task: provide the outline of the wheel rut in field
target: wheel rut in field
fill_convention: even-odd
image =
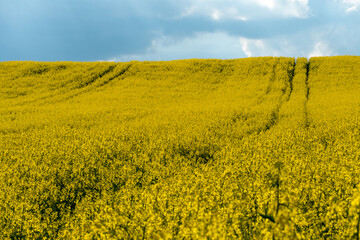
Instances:
[[[109,83],[115,79],[120,77],[126,73],[132,65],[133,64],[130,64],[125,67],[118,73],[117,73],[112,76],[107,76],[113,74],[117,66],[117,65],[110,66],[110,67],[87,82],[87,84],[81,88],[80,87],[80,91],[74,93],[68,96],[63,97],[63,98],[50,102],[53,103],[63,102],[72,98],[77,97],[86,93],[90,92],[91,90],[92,89],[101,87]],[[105,79],[103,82],[101,82],[104,77]],[[109,77],[108,79],[105,78]]]
[[[99,87],[101,87],[108,84],[115,79],[116,79],[124,75],[133,65],[133,63],[131,63],[123,69],[118,73],[108,79],[99,85]]]
[[[289,92],[287,99],[287,101],[289,101],[293,92],[293,82],[295,75],[296,63],[295,59],[292,65],[292,69],[288,70],[289,84],[290,91]]]
[[[265,92],[266,95],[270,93],[272,89],[273,83],[275,82],[276,78],[276,69],[279,63],[279,59],[278,59],[273,66],[273,67],[271,75],[269,82],[269,86],[268,84],[266,91]]]
[[[80,84],[80,88],[83,88],[88,86],[92,84],[106,75],[109,74],[115,69],[116,65],[112,65],[114,66],[109,66],[109,68],[99,74],[95,76],[85,83],[81,85]]]
[[[116,67],[116,65],[111,65],[113,66],[110,66],[104,71],[91,78],[91,79],[84,84],[80,85],[80,87],[68,92],[73,92],[74,90],[74,93],[67,96],[65,96],[59,99],[57,99],[51,102],[52,103],[64,102],[65,101],[70,99],[84,94],[90,91],[92,87],[96,87],[94,85],[101,79],[112,73]]]
[[[270,130],[271,128],[277,124],[279,120],[280,110],[284,103],[289,101],[291,97],[293,90],[293,80],[295,76],[296,61],[294,60],[291,67],[293,68],[286,70],[288,71],[289,91],[288,96],[287,96],[285,101],[282,101],[283,98],[286,93],[286,89],[281,96],[280,99],[278,106],[271,112],[271,115],[269,120],[261,131],[265,132]],[[273,78],[272,82],[274,82],[276,77],[276,64],[274,67]]]
[[[310,123],[309,115],[308,110],[308,103],[310,91],[309,84],[309,80],[310,66],[310,62],[308,61],[306,65],[306,77],[305,81],[306,91],[306,98],[304,103],[305,121],[305,127],[309,127]]]
[[[258,128],[249,130],[245,135],[256,133],[264,132],[268,131],[279,122],[280,112],[281,108],[285,103],[289,101],[293,92],[293,80],[295,76],[296,61],[295,60],[288,67],[287,71],[288,81],[287,85],[283,92],[279,97],[279,101],[277,105],[271,112],[269,117],[264,125]],[[277,69],[279,65],[279,59],[274,64],[271,72],[271,76],[269,80],[269,84],[265,91],[265,95],[259,100],[258,104],[262,104],[266,100],[266,96],[273,90],[273,86],[277,79]],[[247,117],[240,113],[234,114],[232,121],[234,125],[238,120],[242,119],[246,119]]]
[[[116,65],[112,65],[114,66],[110,66],[105,70],[94,76],[84,83],[81,84],[77,87],[68,91],[67,93],[72,93],[70,92],[79,91],[72,94],[70,94],[67,96],[60,97],[65,94],[64,90],[60,91],[58,94],[45,96],[35,99],[18,103],[12,106],[23,106],[29,104],[37,103],[40,105],[45,105],[49,103],[55,103],[65,101],[69,99],[82,94],[89,91],[89,87],[95,83],[98,79],[100,79],[114,71]]]
[[[270,116],[267,120],[265,124],[265,125],[248,130],[245,135],[250,135],[254,133],[259,134],[257,133],[269,131],[277,122],[278,122],[280,109],[284,102],[280,100],[285,96],[283,95],[287,93],[284,91],[279,98],[279,102],[278,104],[272,112],[271,110]],[[271,75],[268,81],[268,85],[265,91],[265,95],[260,98],[257,104],[258,105],[259,105],[263,104],[266,99],[273,90],[274,86],[275,81],[276,83],[277,74],[277,70],[280,60],[281,59],[277,59],[275,63],[273,65],[272,69],[270,73]],[[292,91],[292,80],[294,72],[292,71],[288,71],[289,75],[290,89],[290,93],[287,99],[290,98],[290,95]],[[237,117],[237,119],[244,119],[241,117]],[[237,122],[233,120],[235,124]]]
[[[107,75],[108,75],[112,74],[115,70],[117,66],[117,65],[110,66],[107,70],[100,74],[95,78],[91,81],[91,83],[86,86],[85,86],[83,90],[58,101],[58,102],[67,100],[73,98],[91,91],[91,85],[95,85],[94,87],[98,88],[104,86],[114,80],[120,77],[126,73],[132,65],[132,62],[125,67],[118,73],[114,74],[113,76],[109,76],[108,80],[107,78],[106,80]],[[103,82],[99,82],[102,78],[106,78],[105,79]]]

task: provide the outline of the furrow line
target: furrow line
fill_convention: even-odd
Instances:
[[[271,116],[269,120],[263,129],[264,132],[269,131],[272,127],[276,125],[279,120],[279,118],[280,110],[284,103],[290,100],[291,95],[293,90],[293,81],[295,74],[296,62],[294,61],[292,70],[288,71],[289,81],[289,86],[290,90],[288,95],[286,99],[286,101],[281,101],[286,92],[285,90],[284,94],[280,97],[280,101],[277,107],[271,112]],[[273,81],[275,81],[276,73],[275,69],[274,71],[274,77]]]
[[[112,65],[114,66],[108,66],[110,67],[98,75],[95,76],[87,82],[81,85],[80,88],[89,86],[90,85],[96,81],[98,79],[100,79],[106,75],[110,73],[115,69],[116,65]]]
[[[66,96],[51,102],[52,104],[55,103],[62,102],[78,96],[86,93],[90,91],[91,89],[91,87],[96,87],[96,83],[95,82],[100,79],[114,71],[116,65],[112,65],[114,66],[111,66],[107,69],[98,75],[94,77],[89,81],[87,83],[80,87],[78,92],[76,92],[75,93],[68,96]],[[76,91],[76,89],[74,90]]]
[[[105,85],[108,84],[115,79],[120,77],[122,76],[132,67],[133,63],[131,63],[127,66],[117,74],[111,77],[107,80],[101,83],[99,86],[100,87]]]
[[[292,65],[293,69],[292,67],[292,70],[288,71],[289,77],[289,85],[290,91],[288,96],[287,101],[289,101],[293,92],[293,80],[295,76],[296,63],[295,59]]]
[[[310,66],[310,62],[308,61],[306,65],[306,77],[305,81],[306,91],[306,98],[304,103],[305,121],[305,127],[309,127],[310,123],[308,109],[308,103],[310,91],[309,84],[309,78]]]

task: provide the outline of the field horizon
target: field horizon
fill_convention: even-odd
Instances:
[[[360,239],[360,93],[360,56],[335,56],[330,57],[256,57],[224,60],[214,59],[194,59],[163,61],[97,62],[52,62],[14,61],[0,62],[0,222],[0,238],[9,239],[279,239]]]
[[[208,60],[227,61],[243,59],[270,58],[290,58],[295,59],[295,61],[298,59],[307,59],[308,61],[312,58],[332,58],[355,57],[359,57],[359,55],[351,55],[345,54],[347,55],[340,55],[318,56],[311,56],[307,57],[303,56],[296,56],[298,57],[292,56],[257,56],[248,57],[234,58],[223,59],[221,58],[183,58],[168,60],[139,60],[135,59],[126,61],[106,60],[83,61],[78,61],[64,60],[66,61],[58,60],[51,61],[31,60],[8,60],[0,61],[0,63],[30,63],[28,62],[37,63],[122,63],[137,62],[141,63],[148,62],[170,62],[181,61],[204,60]]]

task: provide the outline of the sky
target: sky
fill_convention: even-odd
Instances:
[[[207,58],[228,59],[263,56],[311,57],[315,56],[360,55],[360,0],[52,0],[0,0],[0,61],[22,60],[43,61],[95,61],[168,60],[198,58]]]

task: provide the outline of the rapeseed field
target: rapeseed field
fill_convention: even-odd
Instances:
[[[271,57],[225,60],[183,60],[163,62],[92,63],[1,62],[0,70],[0,239],[360,239],[360,121],[360,57],[342,57],[295,58]]]

